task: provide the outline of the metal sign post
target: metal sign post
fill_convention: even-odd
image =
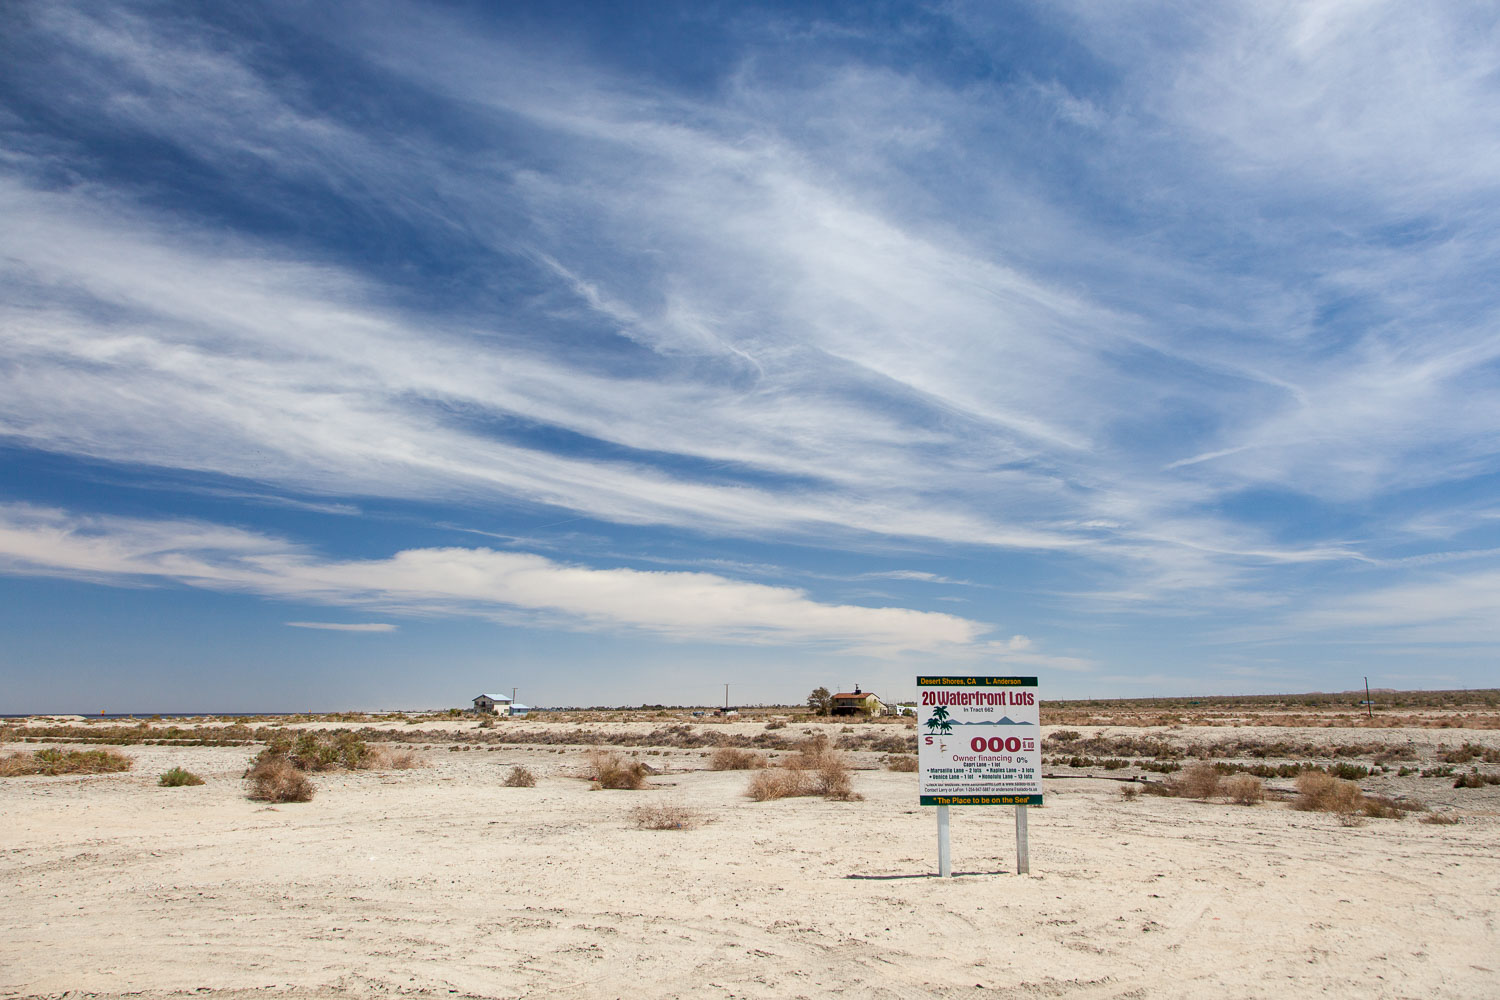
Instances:
[[[945,878],[952,877],[949,818],[949,807],[940,805],[937,810],[939,860],[939,876]]]
[[[1027,833],[1027,805],[1017,805],[1015,811],[1017,863],[1016,868],[1017,874],[1029,874],[1029,849]]]

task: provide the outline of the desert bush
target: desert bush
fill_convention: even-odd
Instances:
[[[767,758],[759,753],[745,749],[730,747],[720,747],[709,756],[709,768],[716,771],[735,770],[751,770],[767,767]]]
[[[828,736],[822,733],[818,733],[795,745],[796,753],[792,756],[782,759],[781,766],[797,770],[815,770],[820,767],[824,759],[835,751],[831,749]]]
[[[786,728],[787,722],[780,720],[774,720],[767,723],[765,729],[769,731],[772,731]]]
[[[1361,812],[1368,817],[1401,820],[1407,812],[1425,810],[1425,805],[1378,795],[1365,795],[1361,805]]]
[[[1133,784],[1122,784],[1119,789],[1122,799],[1126,801],[1133,801],[1139,796],[1139,790],[1137,786]]]
[[[1489,748],[1477,743],[1465,742],[1457,748],[1440,750],[1437,757],[1446,763],[1461,764],[1468,763],[1476,759],[1491,763],[1500,763],[1500,748]]]
[[[1225,779],[1221,788],[1222,793],[1229,801],[1241,805],[1254,805],[1263,801],[1265,797],[1264,783],[1258,778],[1247,774],[1238,774]]]
[[[917,757],[909,754],[895,754],[885,758],[885,766],[887,770],[895,772],[916,772],[919,768]]]
[[[286,760],[294,767],[303,771],[324,771],[338,769],[356,770],[369,768],[377,764],[378,756],[356,733],[349,731],[337,731],[331,733],[307,732],[296,734],[275,734],[270,737],[261,755],[264,759],[278,757]]]
[[[512,767],[503,782],[506,787],[534,787],[537,782],[535,774],[524,766],[517,765]]]
[[[814,794],[814,784],[808,772],[802,769],[790,768],[769,768],[755,772],[747,788],[746,795],[757,801],[763,801]]]
[[[1172,777],[1168,783],[1176,796],[1200,799],[1207,799],[1218,793],[1221,775],[1211,764],[1195,764]]]
[[[1500,775],[1492,775],[1482,774],[1476,771],[1460,775],[1453,785],[1454,788],[1480,788],[1490,784],[1500,784]]]
[[[0,759],[0,776],[46,775],[115,773],[130,770],[133,766],[134,760],[113,750],[62,750],[47,748],[31,752],[19,752]]]
[[[698,811],[679,805],[657,803],[639,806],[632,810],[630,815],[637,828],[655,830],[688,830],[699,826],[703,821],[702,816]]]
[[[841,754],[830,753],[825,755],[814,773],[813,785],[816,792],[831,800],[840,801],[852,801],[863,800],[862,796],[852,790],[851,775],[850,768]]]
[[[1330,812],[1338,815],[1341,821],[1348,823],[1357,818],[1363,810],[1364,798],[1358,786],[1354,782],[1337,778],[1322,771],[1304,771],[1297,779],[1298,793],[1292,804],[1293,808],[1301,810]]]
[[[304,772],[285,756],[261,754],[246,775],[250,783],[249,799],[274,803],[311,801],[314,793],[314,787]]]
[[[1423,817],[1420,822],[1430,825],[1453,825],[1458,824],[1460,820],[1458,816],[1450,813],[1441,813],[1433,812]]]
[[[196,786],[206,784],[203,778],[180,767],[175,767],[162,774],[159,778],[158,785],[165,787]]]
[[[423,763],[420,757],[412,750],[393,751],[389,750],[378,750],[373,758],[375,767],[389,769],[411,769],[421,767]]]
[[[645,765],[638,761],[624,759],[620,754],[612,752],[596,752],[589,755],[589,766],[591,778],[599,788],[611,789],[637,790],[646,786],[647,771]]]

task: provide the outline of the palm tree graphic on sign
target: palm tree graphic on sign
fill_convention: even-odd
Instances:
[[[949,713],[946,707],[940,705],[933,709],[926,724],[930,730],[944,734],[952,734],[952,724],[949,718]]]

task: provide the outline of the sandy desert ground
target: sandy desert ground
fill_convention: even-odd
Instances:
[[[1405,779],[1457,825],[1373,819],[1354,827],[1277,802],[1254,807],[1145,796],[1127,802],[1105,774],[1050,779],[1047,806],[1030,811],[1032,875],[1015,875],[1013,812],[1002,808],[953,811],[954,879],[936,879],[935,814],[916,805],[915,775],[877,769],[882,754],[855,753],[857,802],[802,798],[757,803],[745,797],[747,773],[704,770],[705,749],[630,747],[661,771],[647,791],[595,791],[577,777],[587,747],[569,744],[451,746],[474,722],[426,726],[411,739],[425,768],[317,774],[314,801],[271,806],[246,799],[242,774],[258,746],[122,746],[137,763],[127,774],[0,779],[0,995],[130,997],[724,997],[1337,997],[1486,998],[1500,995],[1500,786],[1454,790],[1450,778]],[[1264,730],[1335,742],[1378,739],[1430,754],[1465,741],[1500,747],[1500,729]],[[656,800],[693,808],[707,821],[694,830],[639,830],[630,812]],[[208,779],[201,787],[158,788],[157,775],[179,765]],[[514,763],[538,773],[536,788],[506,788],[501,781]],[[593,726],[640,735],[654,723]],[[764,726],[744,722],[722,731],[761,732]],[[1190,727],[1169,735],[1181,741],[1203,735]]]

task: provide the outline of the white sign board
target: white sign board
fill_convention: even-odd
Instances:
[[[1041,741],[1038,682],[1036,677],[949,677],[923,676],[917,678],[918,702],[917,708],[921,805],[1041,805]]]

